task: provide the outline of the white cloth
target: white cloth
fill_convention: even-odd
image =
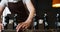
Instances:
[[[3,12],[3,18],[2,22],[4,26],[8,23],[5,22],[5,16],[7,16],[7,14],[11,14],[11,13],[8,7],[5,7],[4,11]]]
[[[21,0],[1,0],[0,5],[1,6],[5,7],[6,6],[8,5],[8,2],[12,2],[15,3]],[[31,0],[22,0],[24,4],[27,3],[31,2],[29,1]]]

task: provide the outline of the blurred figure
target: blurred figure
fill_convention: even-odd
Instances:
[[[35,9],[31,1],[32,0],[1,0],[0,5],[0,32],[2,29],[2,25],[1,16],[3,11],[6,6],[10,9],[12,15],[13,14],[18,14],[17,21],[18,19],[18,24],[16,28],[17,32],[22,29],[26,29],[30,26],[35,13]],[[26,8],[27,8],[27,9],[26,10]],[[20,24],[20,22],[21,22],[21,23]]]

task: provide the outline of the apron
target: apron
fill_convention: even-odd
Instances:
[[[19,1],[16,3],[8,2],[8,6],[11,12],[11,14],[17,14],[17,21],[18,23],[23,22],[27,19],[28,15],[29,14],[27,8],[26,10],[26,6],[25,8],[24,5],[22,1],[23,0]]]
[[[22,1],[22,0],[16,3],[8,2],[8,7],[10,10],[12,15],[13,14],[17,14],[17,17],[16,18],[18,23],[23,22],[27,19],[29,13],[28,12],[28,11],[24,5]],[[22,32],[22,30],[19,30],[19,32]]]

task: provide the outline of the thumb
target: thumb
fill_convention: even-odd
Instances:
[[[4,27],[2,23],[2,30],[4,30]]]
[[[2,31],[2,24],[0,22],[0,32]]]
[[[4,29],[4,27],[2,23],[0,23],[0,30]]]

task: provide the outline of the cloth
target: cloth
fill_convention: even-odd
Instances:
[[[20,0],[1,0],[0,5],[1,6],[6,7],[4,6],[8,6],[8,2],[12,2],[15,3],[19,1],[22,1]],[[23,3],[26,4],[24,3],[29,3],[31,1],[29,0],[22,0]]]
[[[8,2],[8,6],[11,12],[11,14],[17,14],[17,17],[18,23],[22,22],[26,20],[28,16],[28,11],[25,7],[22,1],[20,1],[16,3]]]

